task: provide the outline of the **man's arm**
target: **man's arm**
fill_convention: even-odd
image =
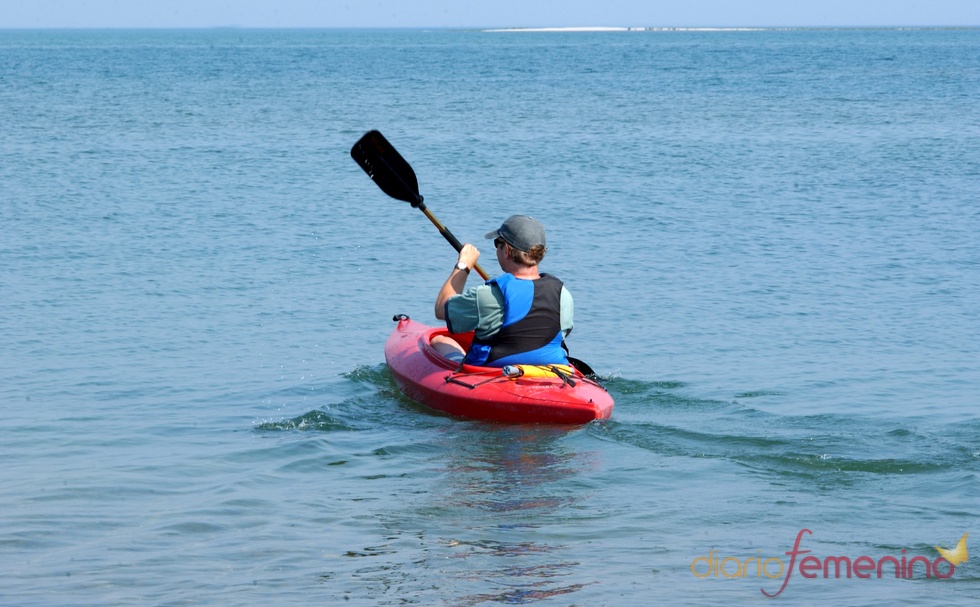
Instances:
[[[574,306],[572,297],[569,291],[563,286],[561,291],[560,300],[560,321],[563,337],[568,337],[574,327],[573,315],[574,313]]]
[[[435,317],[440,320],[445,320],[445,304],[450,298],[463,292],[465,288],[465,284],[469,273],[454,268],[451,274],[442,287],[436,300],[434,309]],[[478,250],[470,244],[465,244],[459,254],[458,261],[463,263],[469,268],[473,268],[480,254]]]

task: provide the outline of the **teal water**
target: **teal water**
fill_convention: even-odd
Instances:
[[[816,556],[929,556],[976,528],[980,495],[980,210],[980,31],[647,32],[526,34],[431,31],[217,31],[0,31],[0,552],[2,604],[374,604],[723,605],[768,602],[783,578],[697,578],[690,565],[699,556],[782,558],[805,527],[801,548]],[[479,244],[491,275],[498,271],[482,234],[513,213],[530,212],[548,227],[550,250],[542,268],[562,278],[577,302],[571,351],[606,376],[616,404],[611,420],[576,428],[487,424],[442,417],[400,396],[384,365],[383,346],[396,312],[433,325],[432,301],[456,257],[420,213],[383,195],[348,157],[350,146],[371,127],[381,130],[412,164],[429,207],[462,240]],[[796,570],[778,600],[807,605],[968,604],[980,597],[980,573],[974,556],[947,578],[804,579]]]

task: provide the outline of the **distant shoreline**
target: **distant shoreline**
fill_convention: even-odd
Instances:
[[[479,30],[485,32],[531,32],[535,33],[546,32],[614,32],[637,31],[650,31],[665,32],[669,31],[690,32],[724,32],[747,31],[888,31],[973,30],[980,29],[980,26],[844,26],[834,27],[830,26],[816,27],[801,26],[797,27],[601,27],[553,27],[531,28],[503,28],[485,29]]]

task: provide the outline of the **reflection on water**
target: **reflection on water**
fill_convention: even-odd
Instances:
[[[506,591],[496,594],[480,594],[465,598],[456,604],[465,606],[478,604],[487,601],[492,601],[510,604],[523,604],[555,596],[575,592],[586,584],[573,584],[565,587],[544,590],[521,588]],[[538,582],[542,584],[547,582]]]
[[[367,408],[358,401],[343,401],[328,412],[314,411],[293,419],[261,424],[261,436],[285,431],[323,433],[323,465],[316,468],[331,479],[334,494],[348,502],[347,520],[341,528],[330,526],[331,537],[344,537],[344,527],[359,530],[351,536],[362,541],[325,544],[325,565],[314,577],[333,591],[333,598],[377,603],[402,597],[425,603],[468,606],[489,602],[523,604],[578,591],[597,582],[593,568],[579,566],[584,562],[581,547],[573,545],[575,521],[595,516],[594,508],[587,507],[595,472],[602,466],[598,451],[583,449],[582,440],[590,435],[583,427],[493,424],[426,416],[411,420],[430,427],[412,429],[413,439],[397,433],[396,443],[372,442],[354,431],[364,418],[383,408],[376,400]],[[350,441],[362,451],[339,461],[335,450]]]
[[[581,495],[564,490],[559,482],[596,466],[595,452],[577,452],[563,444],[562,439],[571,431],[566,428],[547,426],[481,426],[471,432],[454,435],[447,464],[450,501],[457,507],[477,508],[493,512],[508,512],[519,515],[533,509],[551,510],[570,505]]]
[[[598,452],[583,449],[579,438],[588,436],[584,429],[533,425],[518,426],[444,420],[444,425],[420,442],[409,466],[414,473],[378,479],[394,499],[358,515],[361,520],[375,519],[381,525],[380,536],[371,545],[345,546],[330,561],[330,570],[321,572],[317,579],[335,589],[334,597],[382,603],[387,599],[401,601],[408,597],[420,603],[468,606],[492,601],[519,605],[574,592],[598,582],[593,568],[583,566],[581,547],[572,545],[576,521],[596,515],[585,503],[589,500],[590,475],[601,467]]]
[[[449,518],[459,522],[459,533],[445,545],[453,551],[442,571],[452,577],[454,590],[448,600],[451,604],[467,606],[489,601],[522,604],[574,592],[596,581],[581,578],[587,574],[579,568],[579,562],[562,557],[567,547],[560,543],[538,541],[534,538],[553,522],[567,523],[567,518],[558,516],[558,511],[573,508],[588,495],[580,490],[573,491],[567,482],[599,466],[598,453],[577,451],[564,440],[575,430],[546,426],[506,426],[474,424],[469,431],[453,433],[446,451],[448,458],[444,480],[447,490],[434,492],[440,502],[439,507],[449,511]],[[495,589],[487,593],[487,585]]]
[[[561,561],[546,564],[505,566],[491,569],[474,569],[456,576],[474,582],[483,582],[500,588],[497,592],[487,592],[468,595],[452,600],[452,604],[464,606],[474,605],[487,601],[493,601],[511,604],[522,604],[554,596],[571,593],[593,582],[578,583],[559,585],[566,578],[575,575],[579,563],[572,561]],[[555,547],[525,543],[516,545],[499,544],[492,547],[491,557],[507,557],[526,556],[532,553],[550,553]],[[465,558],[472,555],[463,553],[460,557]]]

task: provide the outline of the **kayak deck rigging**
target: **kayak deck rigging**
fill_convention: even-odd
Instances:
[[[432,328],[414,321],[403,315],[393,317],[398,323],[387,342],[385,349],[386,362],[400,390],[410,398],[431,408],[459,417],[496,421],[580,424],[596,419],[607,419],[612,411],[613,399],[598,383],[572,368],[568,374],[555,366],[539,368],[532,374],[510,377],[500,368],[458,364],[440,355],[431,345],[432,337],[444,335],[454,339],[467,350],[473,338],[473,333],[451,334],[444,328]]]

